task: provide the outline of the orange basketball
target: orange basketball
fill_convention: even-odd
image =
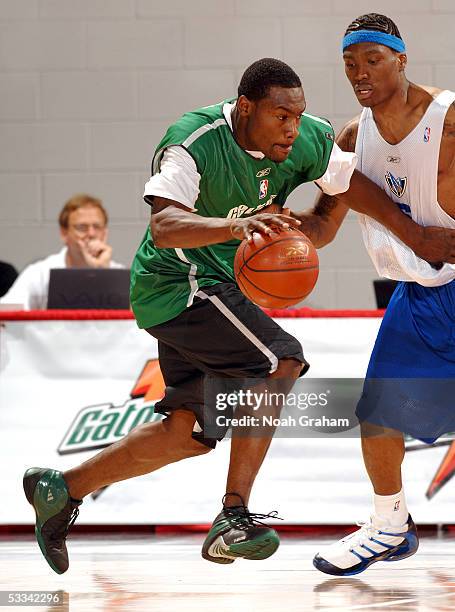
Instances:
[[[318,277],[319,269],[317,252],[310,240],[301,232],[295,229],[288,229],[267,236],[256,233],[252,242],[245,240],[239,246],[235,256],[234,271],[238,286],[245,296],[258,305],[267,308],[283,308],[294,305],[309,295],[315,286]]]

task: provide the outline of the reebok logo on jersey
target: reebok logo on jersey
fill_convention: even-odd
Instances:
[[[425,127],[423,139],[425,143],[428,143],[430,139],[431,128],[429,127]]]
[[[259,199],[262,199],[266,197],[267,196],[268,188],[268,180],[266,179],[260,181],[259,190]]]
[[[407,183],[407,177],[395,177],[391,172],[387,171],[385,175],[385,179],[387,184],[390,189],[397,197],[401,198],[406,191]]]
[[[268,175],[270,173],[271,169],[270,167],[261,170],[257,172],[256,176],[257,178],[261,178]]]
[[[401,159],[400,157],[390,156],[387,157],[387,162],[392,163],[400,163]]]

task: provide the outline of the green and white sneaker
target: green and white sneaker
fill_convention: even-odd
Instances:
[[[242,505],[231,507],[224,506],[224,500],[226,496],[223,498],[223,509],[214,521],[202,547],[202,558],[216,563],[225,564],[233,563],[236,558],[242,558],[250,560],[261,560],[270,557],[278,548],[280,541],[277,532],[263,523],[258,519],[278,518],[276,511],[266,514],[254,514],[249,511],[240,495],[230,493],[229,495],[238,495]]]
[[[61,574],[65,572],[69,566],[68,554],[66,546],[66,538],[70,528],[74,523],[79,513],[78,507],[83,500],[76,500],[70,497],[68,489],[61,472],[56,470],[43,468],[30,468],[25,473],[23,479],[23,485],[26,497],[35,510],[36,516],[35,534],[41,551],[49,565],[56,573]]]

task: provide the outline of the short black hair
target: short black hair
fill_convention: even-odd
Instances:
[[[271,58],[263,58],[255,62],[248,67],[243,74],[238,87],[238,96],[243,95],[250,100],[255,101],[261,100],[267,96],[271,87],[275,86],[287,88],[292,88],[301,87],[301,81],[299,77],[292,68],[285,63],[277,59]]]
[[[397,26],[390,18],[384,15],[376,13],[369,13],[356,18],[348,27],[345,33],[345,36],[358,30],[371,30],[393,35],[401,39],[402,38]]]

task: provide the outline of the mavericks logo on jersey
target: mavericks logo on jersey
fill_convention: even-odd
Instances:
[[[391,172],[387,171],[385,177],[386,182],[390,189],[397,197],[401,198],[406,191],[407,183],[407,177],[395,177]]]

